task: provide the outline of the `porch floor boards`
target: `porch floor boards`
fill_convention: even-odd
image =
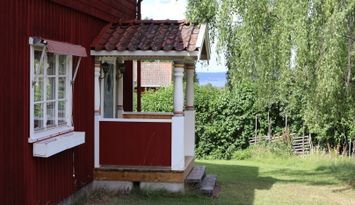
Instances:
[[[180,183],[184,183],[187,176],[190,172],[194,165],[194,157],[190,156],[185,156],[185,169],[181,171],[170,170],[170,167],[142,166],[115,166],[111,165],[103,166],[94,170],[94,178],[97,180],[111,180],[122,181],[145,182],[165,182]]]

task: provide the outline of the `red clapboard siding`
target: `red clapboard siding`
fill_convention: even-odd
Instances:
[[[105,165],[139,166],[171,166],[171,123],[141,122],[108,122],[102,121],[100,124],[100,164]]]
[[[106,21],[114,22],[118,22],[120,20],[135,19],[135,14],[136,6],[135,1],[129,0],[74,0],[76,1],[70,0],[51,0],[57,3],[77,10],[96,17]]]
[[[47,0],[13,0],[9,1],[0,1],[0,22],[1,28],[0,37],[1,41],[0,60],[1,64],[0,69],[0,164],[0,198],[1,204],[11,205],[16,204],[26,205],[49,204],[56,204],[93,179],[93,167],[94,95],[94,57],[83,58],[80,67],[75,85],[74,96],[74,125],[76,130],[86,132],[86,143],[78,147],[61,153],[46,159],[32,157],[32,144],[28,144],[29,130],[29,49],[28,40],[30,36],[41,36],[50,39],[82,45],[86,48],[88,53],[91,42],[107,22],[78,11]],[[127,19],[136,14],[132,12]],[[128,2],[136,2],[132,0]]]

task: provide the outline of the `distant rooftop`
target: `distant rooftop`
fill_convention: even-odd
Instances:
[[[159,61],[155,62],[142,62],[141,67],[141,86],[144,87],[165,87],[171,85],[172,81],[172,62],[162,62]]]

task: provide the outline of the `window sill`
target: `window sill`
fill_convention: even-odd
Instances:
[[[72,132],[65,134],[61,135],[48,139],[33,143],[33,155],[34,157],[38,157],[47,158],[56,154],[85,143],[85,132]]]
[[[34,143],[38,141],[45,140],[54,137],[58,136],[74,131],[74,128],[70,126],[64,125],[65,126],[54,127],[56,128],[51,128],[44,130],[37,131],[32,135],[31,135],[29,139],[28,138],[29,143]]]

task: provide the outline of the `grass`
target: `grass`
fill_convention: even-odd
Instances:
[[[259,205],[263,204],[278,205],[293,204],[312,205],[355,204],[355,164],[354,160],[317,154],[306,157],[294,157],[280,158],[269,156],[262,158],[256,158],[245,160],[203,160],[197,161],[198,164],[206,166],[208,173],[218,174],[218,182],[221,186],[222,190],[219,197],[215,199],[202,196],[194,193],[178,194],[172,194],[164,192],[144,192],[135,190],[129,195],[97,192],[92,194],[86,204],[114,204],[137,205],[147,205],[151,204],[158,205],[166,204],[171,205],[208,205],[236,205],[240,204],[247,205]]]

